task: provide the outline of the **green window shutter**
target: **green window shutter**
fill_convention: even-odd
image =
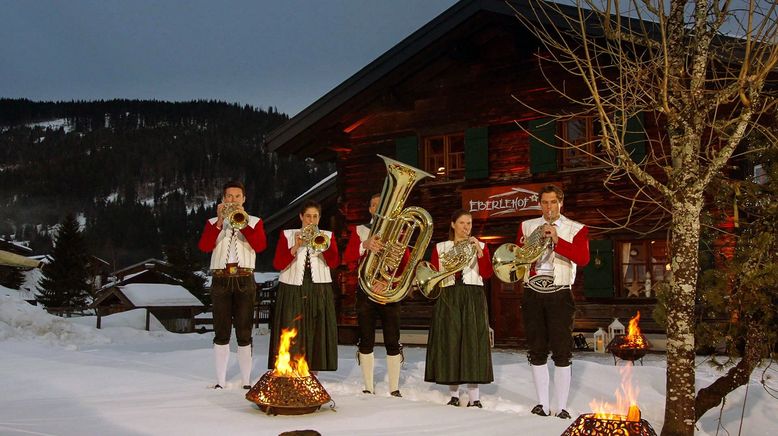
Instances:
[[[545,118],[529,121],[530,145],[530,169],[532,174],[547,172],[553,172],[557,170],[557,150],[549,145],[556,143],[556,122],[550,118]]]
[[[584,280],[584,295],[587,297],[612,297],[614,294],[614,253],[612,240],[589,240],[590,258],[590,262],[583,268]]]
[[[416,136],[408,136],[408,137],[395,138],[396,152],[396,159],[401,162],[405,163],[414,167],[419,167],[419,159],[418,140]]]
[[[489,170],[488,165],[489,161],[488,154],[488,127],[466,129],[465,134],[464,155],[465,163],[465,175],[466,179],[480,179],[487,178],[489,174]]]
[[[639,163],[646,157],[646,148],[647,138],[644,127],[644,114],[641,112],[630,118],[627,122],[627,130],[624,135],[624,146],[634,162]]]

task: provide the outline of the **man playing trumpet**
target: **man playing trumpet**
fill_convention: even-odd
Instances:
[[[241,182],[231,181],[224,186],[222,201],[217,207],[217,216],[208,220],[203,231],[199,244],[200,251],[212,253],[210,267],[212,274],[211,296],[213,308],[214,344],[214,351],[217,382],[214,388],[220,389],[226,386],[226,373],[230,354],[229,347],[231,331],[234,325],[238,345],[237,352],[243,387],[247,389],[251,387],[250,374],[252,366],[252,325],[254,306],[256,295],[256,285],[253,273],[257,254],[266,248],[266,237],[262,220],[245,212],[243,206],[245,199],[245,188]]]

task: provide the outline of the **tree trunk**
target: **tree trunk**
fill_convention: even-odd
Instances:
[[[765,332],[755,323],[746,320],[747,324],[744,353],[737,365],[730,369],[725,376],[720,377],[710,385],[702,389],[698,392],[695,406],[696,420],[699,420],[705,412],[718,405],[731,392],[749,381],[751,373],[761,360],[762,354],[765,349]]]
[[[672,232],[672,274],[667,302],[667,370],[665,414],[662,435],[693,436],[695,419],[695,374],[694,363],[695,353],[694,324],[694,311],[698,265],[698,248],[700,233],[700,213],[703,201],[701,192],[690,189],[678,189],[671,203],[673,207]]]

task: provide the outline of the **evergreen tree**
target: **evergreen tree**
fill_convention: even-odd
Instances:
[[[46,307],[64,307],[81,308],[86,305],[90,287],[88,270],[89,256],[86,251],[86,245],[74,215],[69,213],[60,224],[57,235],[55,239],[51,262],[42,268],[43,276],[39,283],[38,301]]]
[[[0,266],[0,285],[12,289],[19,289],[24,282],[24,276],[20,269],[14,267],[6,266]]]

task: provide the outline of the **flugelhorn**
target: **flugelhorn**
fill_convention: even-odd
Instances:
[[[320,230],[316,224],[309,224],[302,229],[301,234],[301,238],[303,242],[303,246],[309,247],[317,252],[324,252],[330,247],[330,240],[329,236]]]
[[[471,262],[476,253],[476,250],[472,242],[468,239],[455,242],[453,247],[440,255],[440,260],[441,270],[439,271],[429,261],[422,261],[416,268],[416,273],[415,280],[421,293],[426,297],[430,299],[435,299],[439,297],[441,293],[440,282],[462,270]]]
[[[503,282],[512,283],[527,279],[531,264],[539,259],[551,244],[551,238],[545,235],[544,225],[539,225],[530,235],[525,237],[524,241],[524,245],[520,247],[512,243],[507,243],[500,246],[495,252],[492,259],[493,269],[496,276]]]
[[[240,204],[236,203],[226,203],[222,211],[222,215],[224,219],[232,228],[236,230],[240,230],[244,228],[248,225],[248,216],[245,211],[240,208]]]
[[[435,177],[430,174],[395,160],[379,155],[386,165],[387,173],[380,200],[368,238],[377,235],[384,248],[377,252],[368,251],[359,264],[358,274],[360,286],[372,301],[382,304],[397,302],[403,299],[411,289],[415,267],[423,257],[432,235],[432,218],[427,211],[419,207],[403,207],[415,183],[426,177]],[[399,268],[406,249],[411,247],[411,240],[418,228],[419,232],[412,247],[410,259],[401,273]]]

